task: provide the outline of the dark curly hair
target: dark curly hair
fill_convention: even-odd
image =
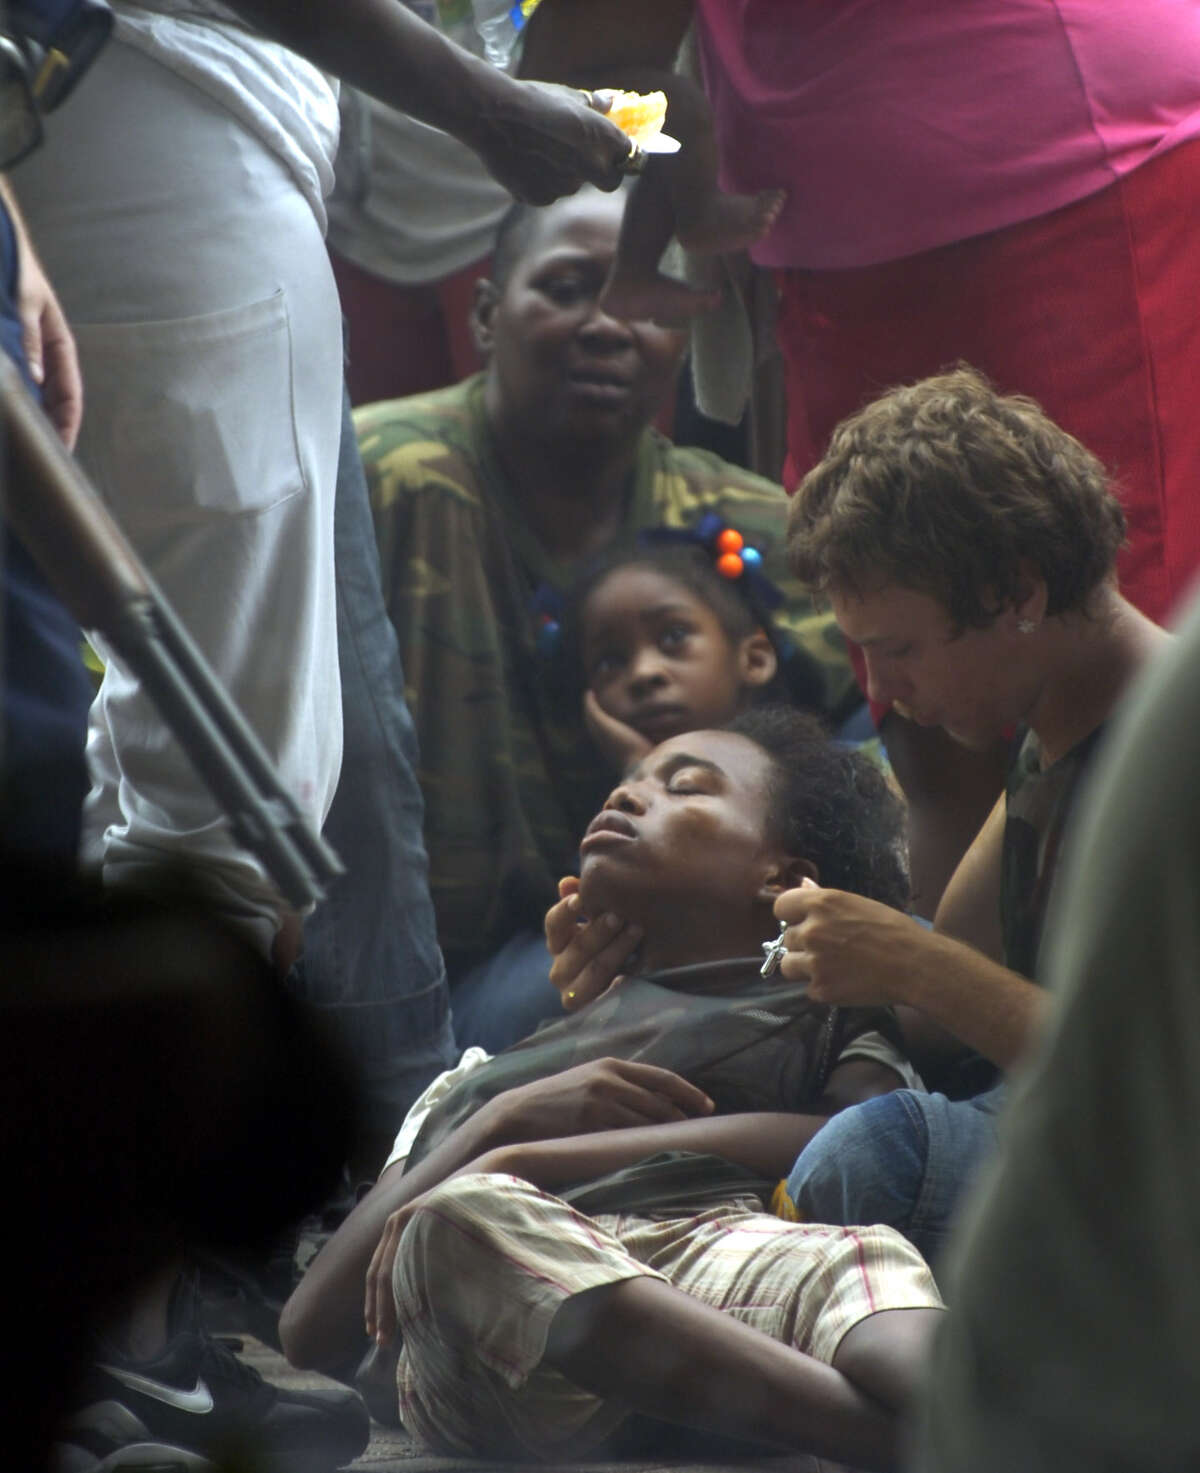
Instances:
[[[774,773],[769,796],[768,821],[770,836],[792,855],[813,861],[820,885],[858,893],[904,911],[910,903],[910,883],[907,862],[905,807],[880,768],[867,755],[833,741],[816,719],[787,706],[759,706],[739,715],[725,728],[759,745],[772,759]]]
[[[888,392],[837,426],[823,460],[803,479],[789,510],[788,555],[797,577],[817,591],[841,588],[861,593],[891,583],[937,598],[959,628],[984,627],[1021,594],[1024,570],[1034,567],[1047,584],[1049,615],[1083,608],[1094,589],[1111,574],[1126,530],[1124,517],[1101,462],[1026,396],[1000,394],[984,376],[965,364],[952,370]]]

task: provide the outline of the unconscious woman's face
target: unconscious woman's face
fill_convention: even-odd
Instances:
[[[652,750],[614,790],[581,842],[581,898],[584,911],[592,916],[609,909],[650,929],[663,907],[703,914],[706,927],[720,913],[741,925],[783,856],[765,832],[773,762],[763,749],[745,737],[728,731],[701,730],[674,737]]]

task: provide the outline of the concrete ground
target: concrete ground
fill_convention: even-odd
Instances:
[[[372,1473],[523,1473],[546,1473],[546,1465],[490,1461],[428,1455],[418,1450],[405,1432],[372,1423],[372,1438],[364,1454],[350,1466],[355,1470],[368,1470]],[[804,1455],[770,1456],[731,1459],[728,1455],[715,1454],[707,1459],[692,1461],[677,1460],[565,1463],[555,1464],[555,1473],[734,1473],[753,1468],[758,1473],[853,1473],[841,1465]],[[297,1390],[328,1384],[319,1374],[294,1370],[279,1354],[251,1337],[243,1337],[242,1357],[274,1383]]]

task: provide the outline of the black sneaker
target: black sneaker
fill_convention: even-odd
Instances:
[[[140,1473],[217,1473],[216,1464],[199,1454],[155,1440],[144,1425],[128,1408],[114,1401],[92,1403],[68,1422],[51,1452],[48,1473],[119,1473],[123,1470],[136,1470]]]
[[[83,1410],[71,1421],[72,1428],[104,1422],[113,1403],[128,1411],[148,1441],[268,1473],[330,1473],[355,1459],[365,1449],[369,1436],[369,1417],[363,1399],[348,1387],[294,1392],[274,1386],[223,1345],[197,1330],[176,1332],[163,1355],[149,1362],[132,1362],[108,1353],[92,1365],[83,1388]],[[63,1440],[77,1444],[77,1435]]]

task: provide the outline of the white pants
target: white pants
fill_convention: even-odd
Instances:
[[[112,42],[68,104],[48,122],[48,142],[20,171],[15,183],[44,261],[78,337],[87,403],[79,457],[181,619],[272,756],[287,788],[318,828],[332,799],[341,759],[341,722],[333,581],[333,508],[340,421],[342,365],[339,307],[319,225],[284,164],[234,118],[190,83],[120,42]],[[281,901],[256,861],[236,846],[226,820],[128,668],[98,640],[107,669],[91,717],[88,754],[93,786],[85,817],[85,855],[102,859],[107,879],[129,879],[164,860],[184,860],[207,886],[219,910],[269,948]]]

